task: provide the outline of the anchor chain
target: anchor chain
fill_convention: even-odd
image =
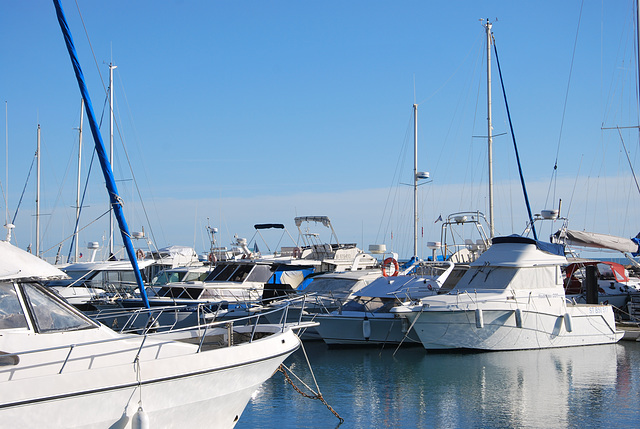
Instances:
[[[278,371],[282,372],[286,382],[287,382],[292,386],[294,390],[304,397],[311,399],[317,399],[321,401],[339,420],[341,425],[345,421],[326,401],[321,393],[313,394],[315,395],[310,395],[304,392],[298,387],[295,385],[287,372],[283,364],[281,364],[278,369]]]

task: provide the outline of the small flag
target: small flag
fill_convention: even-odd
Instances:
[[[436,219],[434,223],[437,223],[439,221],[443,221],[443,219],[441,215],[441,213],[437,219]]]

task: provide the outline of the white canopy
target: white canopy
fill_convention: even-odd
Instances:
[[[0,280],[12,280],[16,279],[29,280],[50,280],[62,278],[67,278],[66,274],[57,268],[43,260],[25,251],[14,246],[8,242],[4,241],[0,241]]]

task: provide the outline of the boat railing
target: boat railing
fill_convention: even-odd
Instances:
[[[265,337],[291,329],[302,329],[315,324],[300,321],[296,323],[286,322],[286,317],[281,324],[262,324],[266,313],[261,313],[231,320],[215,321],[181,328],[173,327],[150,326],[140,334],[127,333],[111,338],[22,351],[2,354],[3,362],[13,359],[14,365],[2,364],[0,374],[7,374],[10,379],[23,368],[16,366],[18,362],[30,355],[38,355],[44,353],[53,353],[52,358],[36,360],[50,362],[42,366],[51,367],[52,373],[62,374],[72,361],[73,371],[80,369],[86,364],[86,369],[94,365],[96,351],[90,348],[102,345],[99,353],[122,354],[132,354],[131,362],[135,364],[145,350],[154,350],[144,356],[159,359],[163,357],[162,348],[177,341],[191,344],[195,346],[181,349],[181,353],[189,354],[202,352],[207,350],[234,346],[253,342]],[[155,320],[164,312],[174,310],[166,309],[150,312]],[[270,311],[275,312],[288,310],[287,306]],[[34,370],[33,366],[29,365],[23,370]],[[129,342],[126,346],[120,347],[114,345]],[[139,345],[132,346],[131,341],[139,341]]]

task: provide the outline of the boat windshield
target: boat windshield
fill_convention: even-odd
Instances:
[[[153,278],[152,283],[153,286],[166,285],[164,284],[172,283],[181,282],[184,276],[185,272],[180,272],[164,270],[160,272]]]
[[[27,327],[27,323],[26,318],[16,292],[14,285],[11,283],[0,283],[0,329],[24,328]]]
[[[357,279],[341,279],[333,277],[333,278],[314,278],[305,289],[305,293],[311,292],[325,295],[337,292],[349,292],[357,282]]]
[[[54,332],[85,329],[97,327],[91,321],[57,298],[43,288],[31,283],[29,284],[23,284],[23,288],[25,299],[30,308],[34,321],[35,326],[38,332]]]
[[[357,298],[346,303],[342,308],[343,311],[351,311],[375,313],[387,313],[398,303],[394,298],[364,297],[357,297]]]

